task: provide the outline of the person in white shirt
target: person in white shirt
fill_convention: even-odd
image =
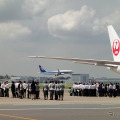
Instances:
[[[77,83],[74,83],[73,86],[73,91],[75,97],[77,94]]]
[[[20,83],[18,87],[19,88],[19,92],[20,96],[19,95],[20,99],[23,99],[23,93],[24,89],[23,88],[23,84],[20,80]]]
[[[24,92],[23,93],[23,97],[26,98],[26,91],[28,84],[27,86],[26,81],[24,81],[23,86]]]
[[[85,87],[84,90],[84,95],[86,96],[90,95],[88,94],[89,86],[87,82],[84,87]]]
[[[50,93],[50,100],[53,100],[54,91],[55,87],[54,81],[51,81],[49,85],[48,85]]]
[[[44,96],[44,100],[48,100],[48,88],[49,90],[48,85],[46,80],[45,83],[43,85],[43,90]]]
[[[109,97],[112,97],[113,91],[113,85],[114,84],[110,83],[109,88]]]
[[[93,84],[89,84],[89,96],[93,96]]]
[[[40,86],[39,82],[35,82],[36,95],[36,99],[40,99]]]
[[[9,97],[9,85],[7,80],[5,83],[5,97]]]
[[[18,99],[19,97],[19,89],[18,88],[19,82],[18,80],[15,84],[15,94]]]
[[[63,81],[61,81],[60,88],[60,100],[63,100],[64,92],[65,84],[64,86]]]
[[[96,83],[96,96],[99,96],[99,91],[98,93],[99,84],[101,83]]]
[[[113,87],[113,96],[116,97],[116,84],[114,82]]]
[[[81,96],[81,93],[80,86],[81,88],[80,84],[80,82],[77,86],[78,96]]]
[[[56,89],[58,97],[58,100],[60,100],[60,85],[58,80],[57,83],[56,87],[58,87]]]
[[[82,91],[84,97],[85,95],[85,83],[83,83],[82,87]]]
[[[75,82],[72,86],[73,90],[73,93],[75,97]]]
[[[79,92],[79,96],[82,96],[83,94],[83,84],[81,82],[79,86],[80,91]]]

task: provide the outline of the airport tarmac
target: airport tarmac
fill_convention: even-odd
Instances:
[[[105,97],[83,97],[73,96],[69,96],[68,90],[66,90],[65,93],[64,100],[62,101],[48,100],[44,100],[41,91],[41,96],[40,94],[41,99],[35,100],[27,99],[11,98],[0,98],[0,120],[26,120],[49,120],[47,119],[54,120],[78,120],[102,120],[119,120],[120,118],[120,97],[113,98]]]

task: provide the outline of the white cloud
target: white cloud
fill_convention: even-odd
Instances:
[[[95,10],[92,9],[87,7],[85,4],[84,6],[82,6],[80,10],[77,11],[71,10],[68,11],[63,14],[59,14],[51,17],[48,19],[48,28],[50,33],[54,36],[58,37],[61,31],[67,32],[74,31],[79,31],[81,28],[80,27],[84,28],[81,30],[85,29],[86,27],[85,28],[82,26],[88,26],[91,25],[91,21],[93,21],[93,18],[95,14]]]
[[[25,0],[23,7],[24,10],[27,11],[29,11],[27,12],[31,14],[34,15],[42,11],[46,6],[48,2],[48,0]]]
[[[108,14],[105,16],[100,17],[96,17],[96,11],[94,9],[90,8],[85,5],[83,6],[82,6],[80,10],[74,11],[76,10],[70,10],[62,14],[58,14],[53,16],[48,19],[48,29],[51,35],[54,35],[52,36],[66,39],[64,38],[69,38],[78,36],[82,35],[82,37],[85,32],[88,36],[91,35],[98,35],[98,34],[103,32],[108,29],[105,28],[110,24],[114,26],[118,26],[120,24],[120,20],[119,9],[114,10],[112,13]]]
[[[0,40],[7,39],[15,39],[15,38],[30,34],[31,33],[31,29],[30,31],[29,28],[26,27],[19,24],[20,23],[16,23],[10,22],[12,23],[0,23]]]

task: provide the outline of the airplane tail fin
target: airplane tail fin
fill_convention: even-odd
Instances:
[[[117,34],[112,25],[108,26],[108,32],[110,40],[112,51],[113,57],[115,62],[116,61],[120,61],[120,40]]]
[[[47,72],[42,68],[43,67],[39,65],[39,68],[41,72]]]

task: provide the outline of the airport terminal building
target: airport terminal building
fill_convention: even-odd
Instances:
[[[74,82],[81,83],[89,83],[89,74],[72,74],[71,79],[74,84]]]
[[[59,81],[57,80],[62,81],[64,81],[66,83],[75,83],[73,82],[82,83],[89,83],[89,74],[73,74],[68,76],[64,76],[50,77],[39,77],[25,76],[16,77],[12,77],[9,79],[2,79],[4,80],[1,79],[0,81],[3,82],[7,81],[11,83],[13,81],[23,81],[21,82],[25,81],[28,82],[33,80],[39,82],[40,83],[44,83],[42,82],[49,81],[47,82],[52,81]]]

